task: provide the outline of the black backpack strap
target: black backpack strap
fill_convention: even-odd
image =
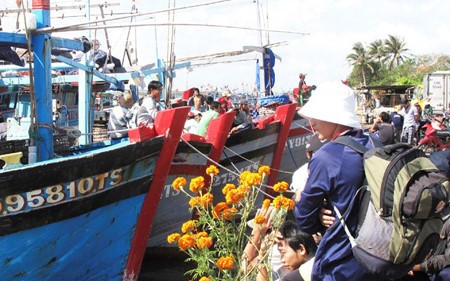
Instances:
[[[334,140],[332,141],[343,145],[344,145],[363,155],[363,154],[369,150],[369,149],[364,146],[360,143],[352,138],[348,136],[340,136]]]

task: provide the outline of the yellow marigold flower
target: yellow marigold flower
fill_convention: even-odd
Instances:
[[[208,277],[204,277],[206,276],[203,277],[198,280],[201,281],[212,281],[212,279]]]
[[[246,184],[242,184],[244,185],[240,185],[237,189],[241,192],[244,193],[244,194],[248,192],[249,188],[250,187]]]
[[[186,233],[191,230],[195,228],[195,221],[191,220],[190,220],[186,222],[182,225],[182,233]]]
[[[263,202],[263,207],[264,209],[268,209],[271,203],[270,199],[265,199]]]
[[[173,188],[178,191],[179,190],[185,186],[186,186],[186,179],[183,177],[178,177],[173,181],[172,186]]]
[[[200,199],[200,204],[205,208],[213,204],[213,194],[212,194],[208,192],[209,193],[204,194]]]
[[[168,234],[167,240],[169,244],[174,243],[174,242],[179,240],[181,236],[179,233],[174,233],[169,235]]]
[[[270,168],[267,166],[261,166],[260,168],[259,166],[258,173],[259,175],[264,176],[268,176],[270,173]]]
[[[212,165],[210,165],[206,170],[206,174],[211,176],[215,175],[214,176],[218,174],[219,172],[218,168],[216,166]]]
[[[222,190],[222,192],[225,196],[230,190],[235,189],[236,189],[236,186],[233,184],[229,184],[229,183],[225,185]]]
[[[197,241],[197,247],[200,249],[208,248],[211,247],[213,242],[211,237],[199,237]]]
[[[246,181],[246,177],[250,174],[252,173],[249,171],[243,171],[240,175],[240,182],[244,182]]]
[[[236,208],[232,207],[232,208],[225,209],[223,212],[223,215],[224,219],[229,220],[230,220],[235,216],[237,215],[238,211]]]
[[[273,190],[276,192],[278,192],[282,193],[287,191],[289,186],[287,182],[283,181],[277,183],[273,186]]]
[[[217,260],[217,265],[220,270],[227,270],[225,269],[231,270],[233,268],[234,262],[232,257],[226,256],[224,257],[220,257],[218,261]]]
[[[212,214],[215,219],[219,219],[223,216],[222,215],[223,210],[228,209],[228,204],[224,202],[219,202],[214,208],[212,211]]]
[[[226,196],[226,202],[229,204],[234,204],[239,202],[240,200],[244,198],[245,194],[242,190],[238,189],[234,189],[229,191]]]
[[[180,237],[178,241],[178,247],[179,245],[180,249],[185,250],[189,248],[191,248],[195,246],[196,242],[195,238],[191,235],[190,234],[186,234],[181,237]]]
[[[282,195],[278,195],[280,196],[275,197],[273,201],[273,204],[276,209],[280,209],[281,205],[282,207],[282,202],[284,197]]]
[[[246,182],[248,186],[252,186],[260,184],[262,179],[260,175],[257,173],[251,173],[246,177],[245,182]]]
[[[198,191],[203,189],[205,185],[204,178],[202,176],[198,176],[200,177],[193,178],[190,183],[190,190],[195,193],[199,192]]]
[[[266,218],[264,216],[258,215],[256,217],[255,215],[254,222],[257,224],[261,224],[265,222],[266,222]]]
[[[209,236],[207,232],[203,231],[196,234],[197,239],[203,237],[208,237]]]
[[[295,203],[292,199],[286,198],[286,201],[284,205],[283,206],[285,209],[292,210],[294,209]]]
[[[201,203],[201,197],[197,196],[198,197],[194,197],[190,199],[189,204],[192,208],[199,206]]]

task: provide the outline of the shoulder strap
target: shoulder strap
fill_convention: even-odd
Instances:
[[[363,154],[368,151],[368,148],[367,148],[357,141],[352,138],[348,136],[341,136],[332,141],[343,145],[344,145],[352,149],[361,154]]]

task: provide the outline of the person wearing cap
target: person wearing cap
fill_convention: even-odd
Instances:
[[[116,139],[123,138],[128,136],[128,129],[131,128],[129,122],[128,114],[129,110],[133,105],[134,102],[132,94],[128,93],[117,92],[114,97],[117,102],[117,105],[113,107],[110,112],[107,126],[108,130],[108,134],[111,139]]]
[[[343,214],[348,214],[344,217],[349,231],[354,234],[357,228],[358,206],[353,206],[352,202],[359,188],[363,185],[364,176],[363,157],[352,149],[344,145],[333,141],[340,136],[348,136],[369,148],[371,144],[360,128],[360,124],[355,112],[355,97],[353,91],[340,81],[336,81],[320,85],[317,91],[305,105],[299,110],[299,114],[309,120],[312,129],[321,141],[329,141],[314,153],[309,163],[309,176],[299,202],[296,203],[294,210],[300,228],[307,233],[314,234],[318,232],[324,233],[316,253],[311,280],[315,281],[322,280],[326,281],[337,280],[360,280],[369,281],[378,279],[367,271],[365,267],[358,262],[353,255],[350,242],[341,223],[335,222],[332,228],[327,231],[321,220],[321,209],[325,201],[329,212],[334,206]]]
[[[142,104],[139,108],[136,114],[137,115],[132,117],[135,118],[135,123],[137,127],[142,124],[145,125],[152,124],[156,116],[157,112],[161,110],[160,104],[159,104],[162,91],[162,83],[158,81],[154,80],[148,84],[148,95],[142,100]]]
[[[299,82],[298,87],[300,102],[300,106],[301,106],[307,102],[309,98],[311,91],[315,89],[315,86],[308,86],[305,81],[305,78],[306,74],[302,73],[300,73],[299,76]]]
[[[407,143],[411,145],[414,143],[414,138],[416,131],[417,126],[420,116],[420,115],[416,106],[411,106],[411,104],[409,100],[405,98],[403,98],[400,103],[402,107],[400,114],[403,115],[404,119],[401,137],[401,141]]]
[[[252,122],[252,118],[249,107],[248,102],[249,101],[245,99],[241,99],[240,102],[239,109],[237,109],[237,112],[235,118],[233,122],[233,126],[230,132],[230,134],[236,133],[240,131],[252,128],[253,124]]]
[[[202,116],[201,112],[196,110],[193,110],[188,113],[187,119],[184,126],[184,132],[190,133],[193,134],[198,134],[198,126]]]

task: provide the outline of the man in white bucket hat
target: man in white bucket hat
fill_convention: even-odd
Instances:
[[[336,81],[318,86],[316,91],[307,104],[300,109],[299,114],[309,120],[311,127],[320,140],[328,142],[315,152],[309,163],[309,176],[300,200],[295,207],[295,214],[299,225],[302,230],[309,233],[324,232],[323,236],[316,253],[312,277],[312,281],[323,280],[377,280],[377,278],[369,274],[366,270],[353,256],[350,243],[341,224],[336,221],[330,229],[325,232],[326,228],[322,224],[320,214],[325,199],[327,203],[327,208],[337,207],[342,215],[347,211],[357,191],[363,184],[364,173],[362,156],[350,148],[332,140],[343,135],[348,135],[365,146],[369,142],[360,129],[360,124],[355,113],[355,103],[353,91],[340,81]],[[345,216],[346,223],[352,233],[356,232],[358,208],[352,208]]]

